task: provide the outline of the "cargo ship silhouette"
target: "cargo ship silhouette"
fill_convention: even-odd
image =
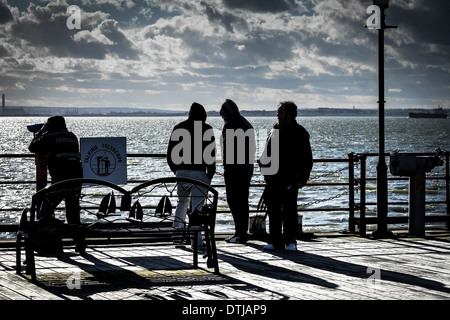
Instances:
[[[447,114],[440,106],[437,108],[433,109],[433,112],[410,112],[409,114],[409,118],[447,118]]]

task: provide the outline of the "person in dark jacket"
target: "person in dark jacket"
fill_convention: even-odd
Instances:
[[[297,111],[297,106],[291,101],[281,102],[277,111],[278,122],[269,136],[266,144],[266,148],[265,153],[278,152],[278,171],[263,175],[266,182],[264,194],[265,201],[269,218],[269,224],[270,242],[263,248],[268,250],[279,249],[285,249],[291,251],[297,251],[296,240],[298,222],[297,203],[298,190],[304,187],[308,181],[313,164],[310,142],[310,136],[306,129],[296,121]],[[261,172],[264,174],[263,167]]]
[[[220,114],[225,122],[222,133],[222,151],[227,202],[233,217],[235,229],[234,235],[225,241],[232,243],[246,243],[248,239],[249,201],[249,189],[254,167],[255,155],[256,150],[255,135],[253,127],[247,119],[241,115],[237,106],[232,100],[227,99],[221,107]]]
[[[65,180],[83,177],[83,172],[78,139],[75,134],[67,130],[64,117],[60,116],[52,116],[47,121],[33,139],[29,146],[29,152],[45,154],[46,161],[50,175],[52,184]],[[73,192],[62,195],[56,195],[43,204],[45,210],[41,210],[42,219],[53,217],[54,211],[61,201],[65,201],[67,223],[72,224],[80,224],[80,210],[79,199],[81,187],[75,188]],[[76,250],[80,252],[84,251],[84,240],[80,237],[76,237]]]
[[[189,111],[188,118],[175,126],[172,132],[167,151],[167,161],[171,170],[175,173],[176,177],[182,177],[195,179],[205,183],[210,184],[216,170],[215,157],[215,139],[213,129],[210,125],[206,123],[207,116],[204,108],[201,104],[194,102],[191,106]],[[192,212],[196,210],[201,211],[204,201],[202,196],[203,191],[196,188],[192,188],[187,184],[182,183],[177,187],[178,201],[175,213],[174,227],[182,227],[185,222],[190,203]],[[199,233],[199,245],[203,245],[203,240]],[[173,241],[178,243],[178,240]]]

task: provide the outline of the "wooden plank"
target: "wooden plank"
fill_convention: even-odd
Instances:
[[[7,295],[10,299],[15,300],[24,300],[28,299],[33,300],[37,299],[40,300],[48,300],[46,299],[58,300],[59,297],[53,294],[52,294],[36,285],[21,277],[17,276],[13,273],[9,274],[9,273],[6,274],[0,273],[0,286],[3,290],[2,294]]]
[[[0,299],[72,299],[117,300],[163,299],[172,300],[281,300],[285,299],[354,300],[450,299],[450,237],[424,239],[407,237],[396,239],[375,240],[350,236],[327,237],[323,236],[308,240],[299,240],[299,252],[269,252],[262,249],[264,242],[252,240],[246,245],[229,244],[222,241],[217,242],[221,275],[214,275],[211,269],[206,268],[206,261],[200,255],[199,262],[204,269],[184,268],[192,263],[192,251],[187,248],[182,250],[166,243],[158,244],[95,246],[89,247],[85,256],[73,253],[73,248],[65,249],[64,257],[38,257],[37,273],[45,285],[37,286],[26,279],[14,273],[15,258],[13,250],[0,250]],[[66,285],[67,278],[79,271],[81,275],[82,290],[67,290]],[[380,277],[374,284],[369,278],[371,268],[380,270]]]

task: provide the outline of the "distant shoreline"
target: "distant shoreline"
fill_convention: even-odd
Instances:
[[[39,107],[7,107],[0,112],[0,117],[46,117],[54,115],[61,115],[67,117],[160,117],[175,117],[186,116],[188,112],[176,111],[170,111],[155,109],[142,110],[119,108],[61,108]],[[319,108],[315,109],[298,109],[298,117],[378,117],[378,109],[334,108]],[[409,112],[432,112],[428,109],[387,109],[384,116],[391,117],[408,117]],[[276,117],[276,111],[258,110],[242,110],[241,115],[249,117]],[[218,111],[210,111],[206,113],[210,117],[220,117]]]

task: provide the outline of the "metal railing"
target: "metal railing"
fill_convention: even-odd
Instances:
[[[367,201],[367,186],[376,182],[376,178],[367,175],[367,159],[379,155],[368,153],[349,153],[348,158],[334,159],[314,159],[314,166],[308,186],[308,190],[327,187],[333,189],[346,187],[343,192],[331,196],[317,197],[313,201],[307,202],[299,201],[298,212],[348,212],[348,233],[358,233],[362,236],[366,236],[368,225],[377,223],[376,216],[367,217],[366,212],[372,212],[368,208],[377,203]],[[432,204],[446,205],[446,214],[433,216],[427,216],[427,221],[438,222],[445,222],[448,229],[450,227],[449,196],[449,152],[445,152],[445,176],[437,177],[427,177],[427,179],[445,180],[445,200],[432,202]],[[0,180],[0,185],[35,185],[37,180]],[[317,164],[335,166],[343,163],[344,167],[319,174],[315,171]],[[127,159],[138,158],[165,158],[166,154],[127,154]],[[0,154],[0,160],[6,158],[24,158],[35,159],[33,154]],[[315,204],[325,204],[334,199],[347,197],[339,207],[334,206],[326,206],[314,207]],[[0,232],[17,232],[18,224],[0,224]],[[408,216],[388,217],[388,224],[406,223]],[[11,212],[17,212],[17,217],[24,208],[8,207],[0,209],[0,213]],[[264,182],[259,183],[252,183],[250,188],[260,188],[262,193]],[[323,177],[337,176],[336,181],[322,181]],[[146,180],[135,179],[127,181],[132,184],[145,182]],[[260,212],[252,202],[250,212],[256,213]],[[402,180],[408,180],[408,178],[392,177],[387,181]],[[388,202],[388,205],[392,204],[399,205],[407,205],[407,202]],[[217,214],[229,213],[231,211],[221,208]],[[224,188],[224,184],[213,184],[213,187]],[[23,196],[30,197],[34,191],[30,189],[30,193]],[[359,166],[359,174],[355,174],[355,168]],[[414,155],[431,155],[423,153]],[[340,173],[345,173],[342,177]],[[359,194],[359,199],[355,196]]]
[[[360,196],[359,203],[356,203],[355,212],[359,212],[359,216],[352,216],[350,212],[349,223],[349,228],[350,232],[355,232],[358,225],[359,229],[358,233],[362,236],[366,236],[367,232],[367,226],[371,224],[377,224],[378,220],[373,211],[369,209],[369,206],[376,206],[376,202],[367,201],[367,185],[376,185],[376,178],[373,171],[372,175],[367,176],[367,160],[372,157],[378,157],[378,154],[372,153],[362,153],[353,155],[359,164],[360,168],[360,173],[359,178],[353,182],[359,186]],[[444,181],[445,185],[443,192],[446,198],[441,201],[426,201],[425,205],[445,205],[445,214],[427,214],[425,218],[425,222],[440,222],[445,223],[445,228],[450,229],[450,211],[449,207],[450,201],[450,195],[449,160],[450,152],[444,152],[445,161],[444,162],[445,172],[444,176],[430,175],[426,177],[426,181]],[[404,224],[408,222],[408,215],[398,216],[390,216],[388,210],[387,224]],[[392,176],[387,179],[388,183],[396,181],[404,181],[404,188],[408,191],[409,177],[394,177]],[[388,201],[388,206],[406,206],[410,203],[406,201]],[[405,155],[424,156],[434,156],[436,153],[404,153]],[[366,217],[368,212],[372,213],[372,217]],[[389,157],[389,154],[384,155]]]

